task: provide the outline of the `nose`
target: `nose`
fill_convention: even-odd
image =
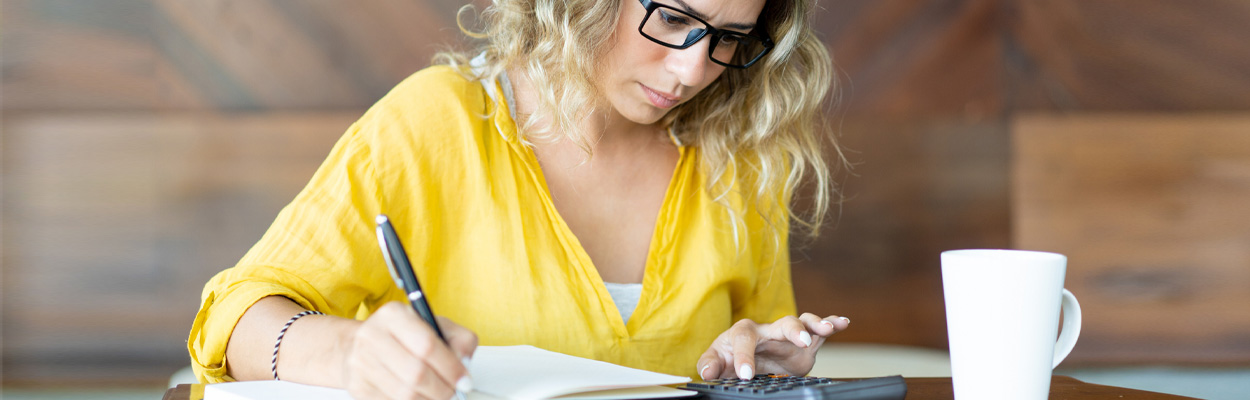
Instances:
[[[665,61],[666,69],[677,76],[681,84],[685,86],[698,87],[708,72],[708,68],[717,67],[709,58],[709,47],[711,43],[711,35],[707,35],[693,45],[685,49],[670,49]]]

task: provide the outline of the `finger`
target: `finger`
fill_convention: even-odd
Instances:
[[[407,352],[433,370],[440,379],[449,387],[455,387],[465,391],[471,390],[472,384],[464,364],[453,352],[450,347],[443,342],[428,324],[424,321],[409,306],[404,306],[404,312],[397,312],[393,318],[388,318],[388,330],[393,338],[402,345]]]
[[[420,396],[409,395],[409,396],[398,397],[383,390],[382,387],[392,387],[398,385],[389,385],[371,380],[362,380],[349,385],[348,390],[351,397],[355,399],[375,399],[416,398]]]
[[[476,334],[467,328],[460,325],[449,319],[442,317],[436,317],[442,330],[447,338],[448,344],[456,355],[463,361],[466,361],[472,357],[479,342]]]
[[[706,381],[720,376],[724,370],[724,364],[714,346],[708,349],[699,359],[696,364],[696,369],[700,378]]]
[[[799,316],[799,320],[803,323],[807,330],[819,337],[826,337],[836,333],[836,329],[831,321],[825,321],[817,315],[810,313],[805,313]]]
[[[438,380],[437,376],[431,379],[429,369],[423,370],[422,374],[397,376],[395,370],[382,366],[370,370],[386,372],[372,372],[376,375],[384,375],[365,383],[384,396],[379,398],[398,399],[431,400],[440,400],[450,399],[454,392],[440,381],[435,385],[428,385],[430,380]]]
[[[822,319],[821,323],[829,327],[833,328],[835,333],[845,330],[849,327],[850,321],[848,318],[840,316],[833,316],[831,315]]]
[[[368,347],[368,353],[375,356],[365,358],[366,371],[372,371],[372,375],[367,378],[371,384],[379,389],[389,398],[399,399],[414,398],[414,395],[426,399],[448,399],[455,393],[451,385],[438,375],[434,368],[420,357],[411,353],[390,330],[383,329],[366,332],[365,342]]]
[[[763,327],[763,336],[767,339],[781,341],[788,341],[801,348],[806,348],[812,346],[812,337],[803,323],[799,319],[792,316],[787,316],[779,319],[773,323]]]
[[[720,359],[720,363],[722,370],[718,377],[718,378],[725,379],[736,378],[738,372],[735,368],[735,365],[733,351],[729,344],[726,344],[724,351],[718,351]],[[728,339],[724,340],[728,343]]]
[[[407,396],[410,397],[412,392],[426,399],[435,400],[445,400],[452,399],[457,390],[452,386],[447,384],[437,371],[427,365],[426,368],[421,368],[417,376],[412,380],[413,384]]]
[[[378,373],[374,374],[365,374],[360,372],[378,370],[374,359],[365,357],[351,357],[346,364],[347,371],[359,371],[349,376],[346,383],[346,388],[353,399],[363,399],[384,398],[384,393],[375,383],[379,378],[380,375],[390,376],[389,372]],[[361,351],[358,347],[355,351]]]
[[[760,338],[758,325],[752,321],[744,319],[735,324],[728,332],[732,350],[734,370],[739,378],[744,380],[751,379],[754,375],[755,367],[754,358],[757,342]]]

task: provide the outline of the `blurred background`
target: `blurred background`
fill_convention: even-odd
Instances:
[[[794,243],[794,276],[800,310],[850,316],[855,327],[835,337],[836,342],[878,344],[941,354],[947,346],[938,254],[956,248],[1017,248],[1061,252],[1070,257],[1066,286],[1080,298],[1085,320],[1080,342],[1059,372],[1094,382],[1210,398],[1250,392],[1250,45],[1250,3],[1243,0],[824,0],[814,20],[841,73],[840,106],[831,110],[838,137],[855,168],[838,179],[846,200],[820,240]],[[3,262],[0,291],[3,390],[6,396],[159,396],[174,371],[189,365],[185,342],[203,285],[213,274],[234,264],[302,187],[348,125],[400,80],[426,66],[439,48],[470,48],[453,21],[461,0],[0,0]]]

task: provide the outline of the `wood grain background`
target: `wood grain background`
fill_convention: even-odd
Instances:
[[[1013,227],[1015,243],[1022,247],[1063,252],[1070,258],[1066,285],[1081,301],[1084,326],[1080,340],[1082,351],[1072,353],[1073,360],[1108,363],[1138,361],[1145,357],[1160,362],[1191,362],[1197,360],[1232,363],[1250,360],[1250,229],[1250,114],[1200,114],[1180,116],[1154,116],[1104,114],[1079,116],[1020,116],[1013,127]],[[1144,344],[1156,344],[1148,352]]]
[[[1088,311],[1086,329],[1069,362],[1250,363],[1250,336],[1245,309],[1250,296],[1247,227],[1250,179],[1245,172],[1250,92],[1250,3],[1234,0],[1179,2],[1163,0],[823,0],[814,21],[835,57],[842,78],[841,107],[832,110],[839,138],[856,167],[838,180],[846,195],[839,217],[819,240],[794,248],[796,290],[802,310],[847,315],[856,322],[836,340],[946,347],[938,252],[953,248],[1022,247],[1062,251],[1073,256],[1068,282]],[[235,263],[310,176],[333,142],[365,108],[445,46],[468,48],[453,21],[461,0],[0,0],[0,100],[3,200],[2,294],[3,379],[6,383],[157,382],[188,362],[184,342],[204,281]]]

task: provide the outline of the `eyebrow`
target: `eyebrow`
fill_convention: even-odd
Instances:
[[[711,18],[692,8],[682,0],[673,0],[688,13],[705,21]],[[723,26],[723,28],[736,29],[748,31],[753,30],[756,24],[754,23],[731,23]]]

